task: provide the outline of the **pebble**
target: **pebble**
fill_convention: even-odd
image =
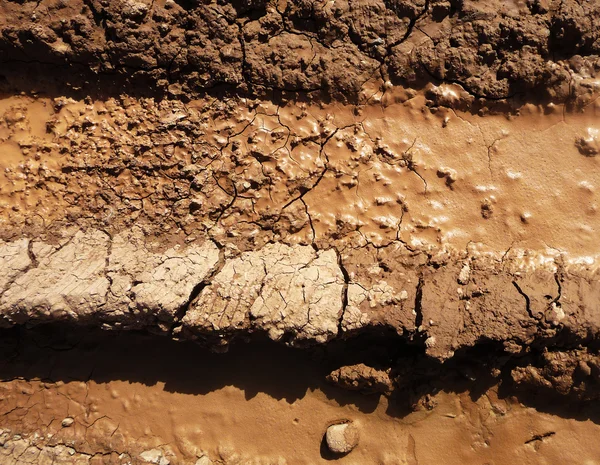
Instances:
[[[326,432],[326,439],[327,445],[331,452],[338,454],[345,454],[350,452],[357,446],[359,439],[359,432],[357,426],[351,422],[346,423],[336,424],[329,426]]]
[[[69,427],[74,423],[74,419],[69,417],[68,417],[64,419],[63,419],[61,424],[62,424],[63,427]]]
[[[170,461],[164,456],[162,451],[158,449],[154,449],[145,451],[140,454],[140,458],[146,463],[150,463],[158,465],[169,465]]]
[[[212,460],[211,462],[210,458],[205,455],[201,457],[196,461],[195,465],[212,465]]]

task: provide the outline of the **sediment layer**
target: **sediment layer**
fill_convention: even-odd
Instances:
[[[77,328],[39,326],[33,329],[16,328],[1,331],[0,361],[0,414],[2,422],[0,461],[9,464],[137,464],[160,463],[200,465],[248,463],[258,465],[327,463],[333,459],[343,464],[376,462],[387,465],[439,462],[441,457],[450,465],[491,461],[508,465],[517,457],[522,464],[595,462],[598,455],[598,402],[569,403],[551,396],[552,390],[538,390],[530,397],[511,386],[511,366],[502,367],[495,378],[485,374],[487,366],[494,365],[494,352],[475,351],[460,364],[442,368],[421,363],[425,360],[405,348],[400,340],[380,337],[319,346],[313,350],[296,350],[274,343],[233,344],[228,354],[211,354],[195,344],[170,341],[167,337],[142,336],[133,332],[100,332]],[[328,371],[352,362],[359,355],[371,364],[393,359],[395,373],[401,373],[402,387],[389,397],[343,390],[324,381]],[[329,424],[351,419],[360,429],[359,446],[345,457],[332,457],[322,447],[322,437]],[[502,379],[502,389],[497,388],[498,379]],[[525,367],[533,361],[522,360]]]
[[[453,0],[382,0],[325,2],[305,0],[298,2],[257,0],[228,2],[201,2],[193,0],[136,0],[126,1],[80,0],[72,2],[46,1],[5,1],[0,7],[0,63],[4,64],[2,75],[9,86],[22,87],[27,80],[34,90],[52,87],[105,91],[106,87],[155,95],[156,91],[185,99],[214,90],[261,97],[272,93],[298,95],[355,102],[363,98],[364,84],[372,78],[412,87],[441,82],[460,84],[473,99],[496,100],[518,97],[527,101],[539,99],[580,104],[589,101],[597,85],[594,77],[599,65],[599,29],[594,19],[600,12],[597,2],[531,0],[520,2]]]

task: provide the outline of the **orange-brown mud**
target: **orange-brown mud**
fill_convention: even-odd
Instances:
[[[229,354],[214,354],[192,345],[134,335],[103,335],[88,333],[62,340],[35,331],[31,336],[4,334],[3,373],[1,411],[3,418],[4,463],[12,463],[18,450],[23,463],[44,463],[40,457],[59,456],[58,463],[68,463],[71,456],[83,463],[134,463],[151,451],[174,464],[195,463],[202,457],[209,457],[212,463],[291,464],[327,463],[332,458],[320,442],[329,423],[350,418],[360,427],[360,442],[355,451],[339,459],[339,463],[415,464],[420,463],[503,463],[542,464],[567,463],[595,464],[600,451],[594,438],[599,432],[597,406],[575,404],[551,405],[539,400],[533,408],[531,399],[486,386],[486,379],[476,379],[469,391],[466,372],[459,375],[443,374],[445,389],[432,388],[426,404],[409,410],[404,392],[393,398],[349,392],[323,383],[327,370],[348,356],[333,349],[308,353],[263,343],[233,347]],[[67,461],[59,455],[67,448]],[[24,440],[12,439],[17,432]]]
[[[0,104],[4,119],[0,149],[5,155],[0,163],[4,180],[0,193],[5,238],[20,230],[37,232],[71,217],[83,224],[123,227],[136,221],[151,233],[194,236],[207,234],[223,243],[230,241],[241,250],[275,240],[293,244],[316,244],[321,247],[371,243],[379,248],[398,240],[413,248],[475,248],[482,252],[504,252],[510,248],[534,250],[550,256],[567,252],[571,261],[593,261],[597,252],[596,235],[599,226],[597,156],[600,146],[598,116],[600,109],[596,102],[573,114],[562,107],[525,106],[515,115],[478,116],[444,107],[432,113],[423,95],[408,99],[390,92],[376,94],[366,105],[277,105],[259,100],[193,101],[184,105],[176,101],[118,100],[80,102],[64,99],[5,98]],[[461,99],[457,86],[440,86],[451,101]]]

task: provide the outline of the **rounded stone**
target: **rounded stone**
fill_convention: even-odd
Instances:
[[[326,442],[330,451],[336,454],[345,454],[350,452],[357,446],[359,439],[359,431],[356,425],[351,422],[336,424],[329,426],[326,432]]]
[[[68,418],[63,419],[61,423],[63,427],[69,427],[74,424],[74,419],[70,417],[66,417]]]

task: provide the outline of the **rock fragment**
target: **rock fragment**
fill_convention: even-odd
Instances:
[[[584,136],[577,138],[575,144],[581,154],[590,157],[598,155],[600,152],[600,142],[599,138],[600,130],[593,128],[588,128],[587,132],[588,132],[587,136]]]
[[[28,255],[28,251],[29,239],[21,239],[14,242],[8,242],[0,241],[0,260],[3,265],[0,269],[0,289],[4,289],[11,284],[18,275],[24,271],[31,265],[31,261]]]
[[[352,422],[348,422],[344,423],[340,423],[329,426],[326,432],[326,442],[329,450],[335,454],[346,454],[350,452],[358,445],[359,437],[359,431],[356,425]]]
[[[461,269],[461,270],[458,277],[458,283],[462,285],[467,285],[469,281],[470,277],[471,270],[470,266],[468,262],[466,262]]]
[[[32,320],[86,319],[100,311],[105,303],[110,283],[104,273],[108,251],[109,237],[101,231],[93,230],[85,233],[80,231],[58,248],[46,250],[38,254],[39,265],[16,278],[12,286],[4,292],[0,301],[0,311],[14,323],[21,323]]]
[[[359,391],[366,393],[387,393],[391,391],[393,386],[392,380],[390,376],[390,370],[380,370],[361,363],[355,365],[345,366],[333,371],[327,376],[327,381],[344,389]]]
[[[172,247],[162,252],[156,252],[150,249],[141,230],[133,227],[112,237],[103,231],[94,229],[79,231],[56,246],[40,241],[19,240],[14,242],[0,242],[0,261],[4,266],[0,272],[0,313],[3,325],[9,326],[26,322],[70,321],[82,324],[101,321],[117,325],[145,326],[148,321],[159,321],[170,325],[176,317],[176,313],[188,300],[195,286],[202,282],[219,261],[219,250],[213,242],[207,241]]]
[[[157,449],[153,449],[142,452],[140,456],[143,462],[148,463],[159,465],[169,465],[171,461],[166,458],[161,450]]]
[[[183,320],[184,327],[194,333],[232,335],[238,330],[267,332],[271,340],[280,340],[286,335],[291,336],[291,342],[312,342],[323,343],[336,336],[338,329],[338,320],[342,312],[342,298],[343,278],[334,250],[316,252],[309,246],[292,247],[282,244],[270,244],[259,250],[243,253],[240,257],[228,261],[220,272],[211,280],[211,284],[204,289]]]
[[[108,302],[112,307],[130,309],[142,315],[146,314],[156,316],[162,321],[171,322],[177,312],[188,299],[194,287],[203,281],[219,260],[219,253],[215,244],[209,240],[199,244],[193,243],[183,247],[174,246],[159,254],[148,249],[142,231],[135,227],[114,237],[107,272],[112,284]]]

